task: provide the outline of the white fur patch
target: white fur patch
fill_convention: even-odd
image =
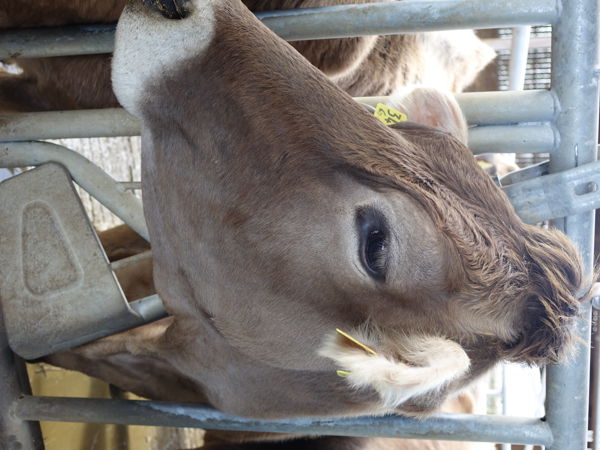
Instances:
[[[201,55],[209,45],[214,33],[214,15],[215,7],[224,2],[216,0],[190,0],[185,6],[190,12],[184,20],[165,19],[160,13],[145,6],[138,0],[127,5],[119,19],[115,39],[115,48],[112,66],[112,78],[113,88],[120,103],[131,113],[139,117],[139,106],[143,100],[147,84],[151,80],[171,72],[180,64],[184,64],[186,59]]]
[[[350,372],[345,379],[354,388],[372,388],[379,394],[384,410],[391,411],[411,398],[438,389],[467,372],[470,365],[469,357],[459,344],[444,338],[424,335],[389,339],[376,337],[354,330],[351,335],[375,350],[378,355],[372,355],[354,346],[350,346],[341,338],[333,334],[328,337],[318,353],[335,361],[342,370]]]

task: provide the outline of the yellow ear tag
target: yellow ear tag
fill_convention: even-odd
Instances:
[[[336,332],[349,341],[354,345],[357,346],[368,353],[372,354],[373,355],[377,355],[377,353],[372,349],[346,333],[338,328],[336,328]]]
[[[374,116],[384,124],[389,126],[398,123],[402,122],[407,121],[407,116],[403,113],[382,103],[378,103],[375,109]]]
[[[485,170],[486,170],[489,168],[493,167],[493,164],[487,161],[483,160],[477,160],[477,164],[482,168]]]

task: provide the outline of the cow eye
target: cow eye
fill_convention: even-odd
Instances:
[[[388,240],[388,228],[384,216],[377,210],[371,207],[366,207],[358,210],[357,215],[357,224],[359,235],[359,254],[362,265],[370,276],[378,281],[384,281],[386,273],[389,249]]]

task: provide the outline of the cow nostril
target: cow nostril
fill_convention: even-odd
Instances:
[[[187,17],[188,11],[184,5],[189,0],[143,0],[144,5],[149,7],[161,13],[165,18],[178,20]]]

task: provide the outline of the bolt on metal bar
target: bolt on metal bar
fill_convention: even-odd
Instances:
[[[387,2],[265,12],[258,13],[257,17],[277,34],[287,40],[301,40],[334,38],[469,28],[491,28],[546,24],[555,22],[559,11],[559,0],[539,0],[535,2],[524,2],[520,0],[489,0],[485,2],[465,0],[441,0],[437,1],[408,0],[401,2]],[[8,31],[0,34],[0,59],[110,53],[114,45],[114,25],[98,25],[45,29]]]
[[[552,435],[546,423],[539,419],[531,418],[458,414],[439,414],[427,419],[420,419],[398,416],[345,418],[325,418],[274,420],[248,419],[229,415],[208,407],[198,405],[143,401],[24,396],[13,404],[14,415],[24,420],[59,421],[201,428],[228,430],[245,430],[281,433],[294,433],[306,435],[371,436],[417,439],[469,440],[484,442],[511,442],[527,444],[549,445],[552,441]]]
[[[148,240],[148,233],[143,213],[141,200],[131,193],[119,187],[117,182],[97,166],[78,153],[61,146],[46,142],[26,141],[22,142],[0,142],[0,167],[20,167],[43,164],[47,162],[56,162],[66,166],[74,181],[110,210],[144,238]]]
[[[556,126],[560,134],[560,145],[558,150],[551,155],[549,167],[551,174],[592,162],[596,159],[596,149],[598,133],[598,87],[597,70],[599,45],[600,5],[598,0],[563,0],[560,18],[553,26],[552,45],[552,87],[559,101],[560,111],[556,120]],[[582,305],[582,317],[577,322],[575,331],[585,344],[578,343],[578,353],[566,364],[549,367],[547,378],[547,396],[546,409],[548,421],[556,441],[546,450],[580,450],[587,447],[587,431],[590,343],[591,304]],[[566,232],[579,248],[584,262],[585,270],[584,276],[592,278],[593,261],[594,212],[590,211],[564,218],[555,222],[556,226]]]

